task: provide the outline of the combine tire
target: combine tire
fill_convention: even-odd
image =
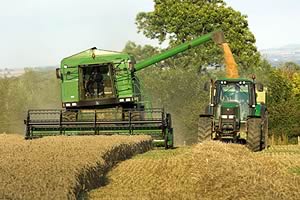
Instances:
[[[259,118],[249,118],[247,121],[247,133],[248,131],[247,140],[247,145],[249,149],[255,152],[258,151],[262,150],[262,134],[261,119]]]
[[[212,128],[212,121],[210,117],[202,117],[200,116],[198,123],[198,143],[200,143],[202,142],[211,140]]]
[[[164,145],[165,149],[172,149],[174,146],[174,137],[173,139],[174,135],[172,135],[170,139],[168,136],[168,134],[166,134],[164,140]],[[171,140],[171,145],[168,144],[168,141]],[[173,134],[172,132],[171,134]]]
[[[172,125],[172,121],[171,114],[167,113],[166,115],[167,131],[167,132],[164,139],[165,141],[165,149],[169,149],[174,147],[174,138]],[[171,140],[171,145],[168,144],[168,141]],[[170,138],[168,137],[170,134]]]

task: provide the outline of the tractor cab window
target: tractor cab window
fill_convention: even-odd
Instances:
[[[112,88],[112,81],[110,65],[109,64],[105,64],[103,65],[89,65],[81,67],[81,97],[84,99],[99,99],[108,97],[112,97],[113,93]]]
[[[220,90],[220,100],[221,102],[226,101],[230,101],[245,102],[249,103],[249,96],[248,92],[249,90],[248,85],[240,85],[237,83],[233,83],[229,84],[225,84],[221,85]]]
[[[220,104],[227,102],[235,102],[239,104],[240,108],[241,119],[246,121],[246,119],[249,114],[249,105],[250,99],[249,88],[249,84],[241,82],[234,82],[228,83],[225,81],[221,81],[221,83],[219,86],[219,97],[218,97]]]

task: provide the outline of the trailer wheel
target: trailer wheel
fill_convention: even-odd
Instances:
[[[198,123],[198,143],[211,140],[212,134],[212,119],[209,117],[204,116],[200,116]]]
[[[249,149],[255,152],[258,151],[262,150],[262,131],[261,122],[261,118],[249,118],[247,121],[247,145]]]

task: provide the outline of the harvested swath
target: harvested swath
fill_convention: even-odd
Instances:
[[[277,146],[273,146],[262,152],[261,151],[262,156],[270,157],[271,158],[278,161],[283,166],[281,167],[291,172],[300,174],[300,145],[279,145]]]
[[[85,191],[99,186],[105,175],[110,168],[119,161],[130,157],[135,154],[147,151],[151,148],[151,141],[149,137],[143,136],[97,136],[51,137],[27,141],[23,140],[22,136],[0,135],[0,199],[75,199]]]
[[[300,193],[300,178],[282,169],[281,165],[271,157],[261,154],[250,152],[245,146],[233,144],[227,144],[216,142],[209,142],[207,143],[199,144],[191,148],[177,149],[162,153],[159,151],[151,151],[121,163],[114,169],[108,173],[109,184],[103,187],[91,191],[88,196],[92,199],[199,199],[293,199],[299,199]]]

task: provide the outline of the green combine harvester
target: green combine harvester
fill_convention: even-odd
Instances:
[[[212,80],[210,84],[206,82],[205,89],[206,91],[210,91],[210,103],[207,107],[205,113],[200,115],[198,130],[198,141],[201,142],[209,140],[217,140],[247,144],[250,150],[255,151],[259,151],[267,147],[268,135],[268,121],[266,105],[266,92],[263,88],[262,84],[255,82],[255,76],[253,79],[231,78],[225,78],[214,81]]]
[[[224,43],[224,36],[222,32],[216,31],[197,38],[138,63],[136,63],[134,57],[129,54],[111,51],[100,50],[96,48],[92,48],[87,50],[63,59],[60,68],[56,70],[57,77],[61,82],[61,97],[63,109],[57,109],[29,110],[25,124],[26,125],[25,138],[30,139],[46,136],[63,135],[110,135],[114,134],[127,135],[145,134],[151,135],[155,143],[163,143],[166,148],[173,147],[173,131],[171,119],[171,115],[167,113],[161,108],[153,108],[145,107],[138,78],[134,73],[189,49],[195,47],[212,40],[219,44]]]

